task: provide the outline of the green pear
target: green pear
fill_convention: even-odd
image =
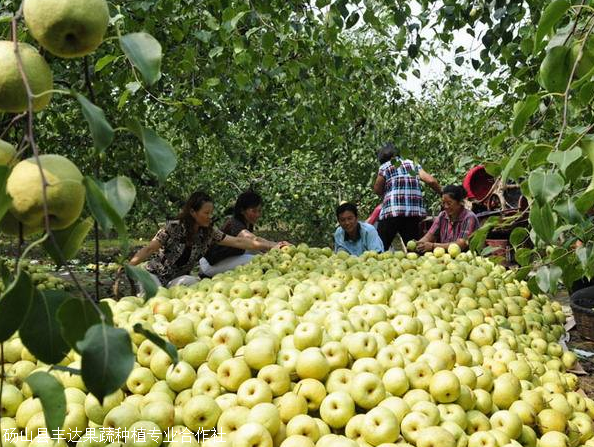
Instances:
[[[582,54],[578,63],[576,67],[575,74],[576,79],[581,78],[587,74],[594,65],[594,39],[588,39],[582,50]],[[575,42],[571,48],[571,60],[570,67],[573,67],[578,57],[582,46],[581,42]]]
[[[2,40],[0,44],[0,110],[7,112],[19,113],[27,110],[28,106],[27,94],[18,65],[13,42]],[[32,93],[40,96],[33,99],[33,110],[38,111],[46,107],[51,98],[51,93],[42,94],[53,88],[53,77],[50,67],[34,47],[24,43],[19,43],[18,47],[23,65]]]
[[[14,158],[16,153],[16,148],[11,144],[5,141],[0,139],[0,166],[6,166],[10,164]]]
[[[25,21],[33,37],[46,49],[54,55],[65,58],[82,57],[92,52],[101,44],[109,22],[109,12],[106,0],[25,0],[23,12]]]
[[[555,46],[548,51],[540,66],[540,78],[543,86],[551,93],[561,93],[565,92],[571,73],[572,68],[571,63],[571,52],[569,48],[565,46]]]
[[[57,230],[67,228],[80,216],[85,202],[85,188],[82,183],[83,177],[76,165],[63,156],[57,155],[41,155],[39,159],[48,186],[46,190],[50,227]],[[8,194],[12,199],[10,213],[28,229],[41,230],[44,226],[43,188],[39,168],[34,158],[29,158],[18,163],[13,169],[8,178],[6,189]]]

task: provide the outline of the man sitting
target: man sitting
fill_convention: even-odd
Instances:
[[[372,250],[380,253],[384,251],[382,242],[375,227],[367,223],[358,220],[358,211],[356,205],[352,203],[344,203],[336,208],[336,215],[340,226],[335,231],[334,238],[335,252],[342,250],[352,255],[358,256],[362,254],[366,251]]]

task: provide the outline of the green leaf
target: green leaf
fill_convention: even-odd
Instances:
[[[506,165],[501,174],[501,183],[505,185],[511,172],[514,168],[518,162],[521,156],[526,149],[532,145],[528,143],[520,145],[516,150]]]
[[[102,323],[101,316],[97,308],[87,299],[75,297],[69,297],[60,307],[57,312],[57,318],[61,325],[61,333],[63,337],[73,350],[78,351],[77,343],[84,338],[87,331],[91,326]],[[113,326],[112,313],[108,303],[100,302],[98,306],[104,316],[106,324]]]
[[[103,110],[92,103],[86,98],[82,94],[74,92],[74,95],[81,106],[83,114],[89,126],[95,147],[97,151],[102,152],[112,143],[114,136],[114,132],[111,126],[106,119]]]
[[[546,172],[542,170],[532,171],[529,177],[528,182],[529,188],[532,195],[539,203],[541,205],[549,202],[557,196],[563,190],[564,184],[564,180],[562,176],[555,172]]]
[[[113,55],[106,55],[99,59],[96,63],[94,69],[95,73],[99,72],[108,65],[117,59],[119,58]]]
[[[476,253],[480,253],[485,243],[487,237],[492,228],[498,224],[500,218],[493,216],[488,219],[479,229],[474,232],[470,238],[469,245],[470,250]]]
[[[539,95],[531,95],[523,102],[519,106],[515,115],[514,120],[512,126],[512,132],[515,137],[519,137],[522,133],[531,116],[535,113],[538,108],[540,101]]]
[[[561,170],[564,175],[566,175],[566,171],[569,166],[576,161],[582,157],[582,151],[578,146],[570,150],[551,152],[547,158],[550,162],[554,164]]]
[[[145,128],[137,124],[139,130],[138,134],[144,146],[146,158],[149,170],[156,175],[161,184],[165,183],[168,176],[175,168],[177,164],[177,157],[175,151],[169,143],[157,135],[153,130]]]
[[[126,381],[134,366],[134,356],[130,336],[126,330],[102,324],[97,324],[88,329],[83,340],[78,343],[78,348],[81,354],[81,367],[83,380],[88,390],[101,402],[104,397],[118,390]]]
[[[158,286],[155,282],[151,276],[144,268],[130,265],[131,264],[126,264],[124,267],[127,274],[130,277],[134,280],[140,282],[144,290],[145,296],[144,295],[145,300],[152,298],[157,292]]]
[[[97,182],[107,199],[111,205],[119,215],[120,217],[124,218],[131,208],[134,202],[136,195],[136,190],[134,185],[128,177],[124,176],[117,176],[104,183]]]
[[[10,171],[9,167],[5,166],[0,166],[0,222],[12,204],[12,198],[7,194],[6,189],[6,184]]]
[[[222,24],[222,28],[229,32],[234,30],[237,26],[239,22],[248,12],[249,11],[242,11],[238,13],[233,17],[233,18],[227,21],[226,21]]]
[[[579,213],[584,214],[588,212],[594,205],[594,190],[591,190],[584,193],[576,200],[575,204],[577,209]]]
[[[555,205],[554,209],[564,220],[570,224],[577,224],[582,223],[584,219],[583,214],[579,212],[572,198],[568,197]]]
[[[153,85],[160,79],[161,75],[162,48],[159,42],[152,36],[145,32],[126,34],[120,38],[120,46],[130,61],[140,72],[145,83],[149,86]]]
[[[86,189],[87,204],[92,214],[97,221],[102,230],[107,234],[112,227],[116,227],[123,250],[127,250],[128,241],[127,230],[124,221],[115,209],[111,205],[95,180],[89,176],[85,176],[83,182]]]
[[[530,210],[529,221],[536,235],[546,243],[551,243],[556,225],[556,220],[549,203],[545,203],[541,208],[536,202],[532,202]]]
[[[58,429],[62,426],[65,420],[67,404],[63,385],[52,375],[43,371],[38,371],[28,376],[25,381],[30,387],[34,396],[39,398],[41,402],[45,419],[45,425],[48,431],[48,436],[53,438],[58,433]]]
[[[563,16],[571,6],[570,0],[554,0],[544,10],[539,21],[534,41],[534,54],[536,54],[543,48],[542,41],[552,30],[555,25]]]
[[[144,328],[140,323],[136,323],[133,327],[134,332],[142,335],[152,342],[169,355],[174,364],[177,364],[179,361],[177,348],[172,344],[151,331]]]
[[[557,289],[557,284],[563,273],[561,268],[555,265],[549,266],[543,266],[538,269],[536,273],[536,281],[538,286],[543,292],[548,293],[555,293]]]
[[[528,275],[532,270],[532,266],[526,266],[524,267],[518,268],[515,272],[515,279],[519,281],[523,281]]]
[[[514,256],[517,263],[521,266],[526,266],[530,264],[533,252],[533,250],[526,248],[520,248],[515,251],[515,255]]]
[[[517,227],[512,230],[509,239],[511,245],[515,248],[522,244],[529,239],[529,233],[527,229],[523,227]]]
[[[552,147],[547,145],[537,144],[532,151],[528,157],[527,162],[527,166],[532,169],[534,169],[546,163],[548,155],[551,153]]]
[[[69,227],[63,230],[52,231],[53,237],[59,248],[57,249],[50,237],[43,244],[45,251],[51,256],[55,263],[59,266],[64,262],[75,257],[84,242],[85,238],[93,227],[93,219],[89,217],[84,220],[80,218]]]
[[[34,287],[29,276],[26,272],[21,270],[18,276],[6,289],[0,296],[0,343],[9,339],[19,328],[22,324],[30,308],[34,291]]]
[[[489,141],[489,145],[493,148],[499,148],[503,142],[509,135],[509,131],[507,130],[504,132],[500,133],[494,137],[492,137]]]
[[[349,29],[356,25],[360,18],[360,17],[359,13],[355,11],[356,12],[351,13],[348,18],[345,25],[346,29]]]
[[[50,290],[40,291],[34,288],[32,303],[24,322],[21,326],[19,332],[22,342],[35,357],[43,362],[48,364],[59,363],[68,353],[70,349],[68,345],[61,334],[61,326],[57,318],[57,310],[65,301],[69,297],[66,292],[58,290]]]

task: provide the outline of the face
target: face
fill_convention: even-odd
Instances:
[[[346,232],[350,234],[356,230],[357,222],[357,216],[351,211],[345,211],[338,216],[338,220],[339,224],[343,229]]]
[[[191,211],[191,214],[195,221],[198,226],[203,227],[209,227],[211,224],[214,210],[214,206],[212,202],[205,202],[198,211]]]
[[[461,210],[462,210],[463,206],[461,202],[454,199],[448,194],[444,194],[442,197],[442,204],[443,208],[450,217],[454,217],[458,215]]]
[[[252,208],[248,208],[242,213],[249,224],[255,225],[261,216],[262,214],[262,205],[258,205],[258,206]]]

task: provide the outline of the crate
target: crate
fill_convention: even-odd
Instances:
[[[590,286],[573,293],[570,298],[570,304],[576,324],[576,327],[581,336],[589,340],[594,341],[594,286]]]
[[[486,246],[491,247],[495,249],[491,254],[491,256],[501,256],[504,260],[504,264],[508,266],[513,263],[513,258],[511,245],[507,239],[485,239]]]

